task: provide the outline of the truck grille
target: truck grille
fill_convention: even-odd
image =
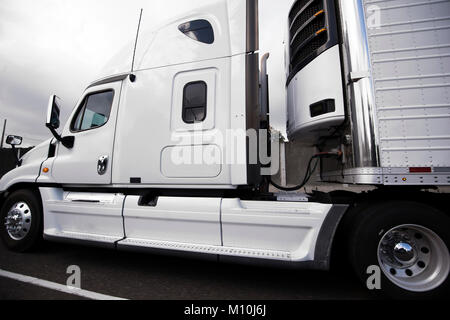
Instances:
[[[335,11],[333,0],[297,0],[294,4],[289,14],[289,33],[290,65],[290,76],[287,82],[299,71],[321,53],[337,43],[337,31]]]

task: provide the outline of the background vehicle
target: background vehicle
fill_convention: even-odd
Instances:
[[[279,186],[261,172],[267,164],[254,160],[254,144],[243,132],[270,135],[270,122],[267,96],[269,84],[264,55],[259,69],[257,1],[219,0],[168,23],[150,34],[140,34],[130,68],[123,62],[132,60],[127,55],[110,64],[110,76],[93,82],[86,90],[59,135],[59,107],[57,96],[50,97],[47,124],[55,138],[41,144],[23,157],[20,166],[0,179],[0,191],[3,197],[1,237],[9,248],[20,251],[31,249],[41,234],[48,240],[86,242],[118,249],[161,250],[198,254],[219,259],[323,269],[329,269],[332,253],[348,256],[357,274],[366,282],[368,266],[379,265],[382,272],[382,289],[397,296],[434,296],[448,290],[450,269],[448,195],[427,190],[450,184],[449,67],[449,33],[439,31],[448,27],[449,1],[376,1],[365,1],[297,0],[289,13],[286,52],[289,139],[304,149],[314,145],[318,151],[298,163],[307,163],[305,179],[293,187]],[[269,192],[269,183],[288,191],[298,190],[305,184],[317,165],[323,181],[377,186],[374,191],[361,194],[337,191],[307,195]],[[381,12],[381,24],[370,27],[372,16]],[[173,155],[188,154],[189,161],[174,162]],[[203,161],[205,153],[217,161]],[[272,161],[280,156],[272,148]],[[11,137],[10,144],[19,143]]]

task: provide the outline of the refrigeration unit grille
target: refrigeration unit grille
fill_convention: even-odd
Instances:
[[[337,32],[335,10],[333,0],[297,0],[293,6],[289,14],[289,41],[290,57],[290,75],[288,81],[299,71],[321,53],[337,43]]]
[[[292,40],[296,34],[303,29],[306,23],[313,18],[317,14],[323,16],[319,13],[323,8],[323,3],[321,0],[317,0],[312,2],[309,6],[304,7],[303,11],[298,11],[290,22],[291,23],[290,27],[290,34]]]

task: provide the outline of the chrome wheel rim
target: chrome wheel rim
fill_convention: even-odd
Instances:
[[[28,205],[24,202],[18,202],[11,207],[6,216],[4,222],[8,235],[14,240],[21,240],[26,237],[29,232],[31,226],[32,214],[31,210]]]
[[[379,242],[378,249],[378,261],[381,268],[386,277],[396,285],[406,290],[416,292],[423,292],[433,290],[443,283],[447,279],[450,269],[450,258],[449,251],[443,240],[434,231],[419,225],[408,224],[395,227],[386,232]]]

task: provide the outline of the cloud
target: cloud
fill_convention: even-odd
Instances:
[[[62,123],[65,121],[85,87],[93,81],[104,65],[123,46],[133,41],[136,29],[139,9],[144,7],[143,26],[147,29],[160,24],[169,18],[180,14],[210,0],[193,0],[189,1],[173,0],[139,0],[125,3],[119,0],[39,0],[1,0],[0,5],[0,127],[4,118],[8,118],[7,134],[20,134],[24,136],[24,145],[33,145],[51,135],[43,125],[48,96],[55,93],[62,98]],[[285,123],[285,98],[283,56],[282,44],[288,11],[293,0],[260,0],[261,54],[270,51],[269,69],[271,84],[270,98],[273,124],[283,130]]]

